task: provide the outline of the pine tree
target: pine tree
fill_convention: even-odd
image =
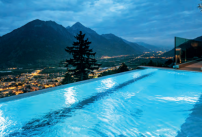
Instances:
[[[102,65],[97,63],[96,64],[97,60],[96,61],[95,56],[96,52],[93,53],[92,49],[89,49],[89,45],[92,43],[88,41],[88,37],[86,40],[84,40],[85,34],[82,34],[81,30],[80,33],[75,36],[75,37],[77,41],[73,43],[73,46],[71,47],[66,47],[65,51],[72,55],[73,58],[71,58],[68,60],[66,60],[66,66],[68,69],[68,73],[71,74],[76,81],[79,81],[88,79],[88,74],[93,73],[94,73],[93,70],[96,70],[100,68],[98,67]],[[73,69],[69,69],[69,67],[73,67]]]

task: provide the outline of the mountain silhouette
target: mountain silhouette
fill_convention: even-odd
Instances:
[[[73,42],[74,38],[71,33],[70,33],[62,26],[52,21],[42,21],[37,19],[37,20],[32,21],[17,29],[16,29],[0,38],[0,61],[1,65],[10,66],[21,66],[37,64],[50,64],[55,63],[67,57],[65,50],[64,50],[66,46],[71,46],[72,42]]]
[[[85,34],[85,38],[88,38],[90,42],[92,42],[90,46],[96,54],[96,58],[100,58],[102,56],[110,56],[125,55],[140,54],[148,50],[148,49],[135,43],[128,43],[124,40],[118,37],[113,34],[106,34],[100,35],[96,32],[90,28],[86,27],[79,22],[76,22],[74,25],[66,27],[66,28],[60,25],[53,21],[44,21],[37,19],[26,24],[21,27],[16,29],[11,32],[0,37],[0,67],[5,66],[3,67],[14,66],[24,66],[31,65],[29,66],[39,65],[44,66],[53,64],[57,64],[61,61],[70,57],[64,49],[68,46],[72,46],[73,42],[76,41],[75,37],[81,30]]]

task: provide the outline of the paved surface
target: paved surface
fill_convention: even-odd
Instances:
[[[184,67],[179,69],[180,70],[187,70],[194,71],[198,71],[202,72],[201,67],[202,69],[202,61],[195,63]]]

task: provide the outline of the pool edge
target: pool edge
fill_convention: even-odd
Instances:
[[[198,71],[184,70],[177,69],[169,68],[162,67],[148,66],[138,66],[138,69],[153,69],[166,70],[176,71],[183,72],[197,73],[202,73],[202,72]]]

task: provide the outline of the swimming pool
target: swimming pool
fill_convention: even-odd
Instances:
[[[127,136],[148,137],[152,136],[167,137],[171,137],[175,136],[179,137],[190,136],[202,136],[200,129],[202,124],[202,107],[201,102],[202,80],[201,82],[202,73],[159,69],[142,69],[96,79],[76,84],[70,84],[55,88],[53,91],[37,95],[24,98],[0,103],[0,136],[23,136],[64,137],[68,136],[83,137],[103,137],[108,136],[123,137]]]

